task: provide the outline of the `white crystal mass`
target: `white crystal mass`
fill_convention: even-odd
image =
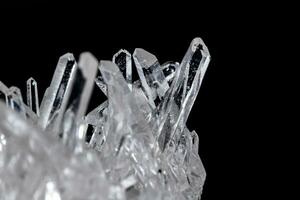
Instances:
[[[181,63],[170,62],[160,65],[156,56],[138,47],[132,55],[126,50],[121,50],[114,55],[112,61],[98,61],[89,53],[82,53],[77,64],[73,55],[68,53],[60,57],[50,85],[46,90],[40,106],[36,81],[31,77],[27,82],[27,104],[23,100],[20,90],[15,87],[7,87],[0,81],[0,200],[123,200],[127,199],[142,200],[167,200],[200,199],[206,174],[198,153],[198,134],[194,131],[189,131],[185,124],[198,92],[210,59],[209,51],[200,38],[195,38],[191,43]],[[86,114],[94,84],[95,82],[108,99],[90,112]],[[137,68],[139,80],[132,81],[132,66]]]

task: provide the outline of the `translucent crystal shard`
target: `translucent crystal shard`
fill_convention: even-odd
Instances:
[[[38,119],[36,114],[33,112],[31,108],[24,104],[21,93],[19,89],[15,87],[7,88],[7,86],[0,81],[0,101],[6,102],[7,106],[20,113],[24,117],[31,120],[34,123],[36,123]]]
[[[166,95],[165,99],[162,103],[157,109],[160,114],[159,118],[160,122],[158,133],[160,135],[167,124],[170,123],[171,130],[169,132],[171,138],[173,137],[175,132],[181,133],[185,127],[185,123],[192,107],[199,90],[210,59],[210,55],[208,50],[201,38],[195,38],[191,43],[188,50],[185,55],[177,71],[171,86]],[[172,113],[171,121],[167,121],[168,117]]]
[[[86,52],[81,54],[80,53],[79,64],[79,68],[82,73],[84,79],[84,83],[81,91],[77,90],[74,92],[80,92],[80,96],[78,104],[78,109],[76,113],[76,119],[82,119],[86,112],[91,95],[93,88],[94,84],[94,80],[96,75],[98,65],[98,61],[97,60],[91,53]]]
[[[190,48],[191,52],[189,58],[182,62],[185,64],[185,72],[188,76],[184,78],[184,85],[183,90],[184,88],[183,95],[180,97],[182,98],[179,115],[176,123],[175,124],[174,131],[176,131],[177,126],[181,131],[185,127],[184,123],[185,124],[192,107],[197,96],[205,73],[207,68],[210,61],[210,55],[208,50],[201,38],[195,38],[192,42]]]
[[[123,146],[125,137],[131,132],[129,123],[133,123],[134,119],[128,117],[130,114],[131,110],[127,103],[130,96],[130,91],[128,86],[123,76],[116,65],[110,61],[101,61],[99,67],[100,70],[108,89],[108,117],[107,121],[109,121],[104,128],[104,134],[106,138],[106,143],[104,149],[104,156],[106,157],[117,156],[120,149]],[[115,161],[113,158],[110,163],[106,163],[111,166],[115,165]],[[122,124],[117,122],[122,121]]]
[[[80,54],[79,63],[78,62],[79,69],[76,74],[76,78],[78,81],[74,84],[70,98],[66,117],[65,121],[70,121],[69,128],[64,131],[64,138],[65,142],[69,144],[72,148],[75,144],[76,137],[81,135],[79,131],[83,130],[80,128],[76,129],[75,127],[79,127],[83,120],[86,112],[93,88],[94,84],[94,80],[96,76],[98,63],[97,59],[89,53],[85,51],[85,53]],[[76,134],[73,133],[76,132]]]
[[[118,168],[121,166],[130,165],[129,162],[134,162],[137,169],[133,170],[138,174],[141,181],[145,181],[145,177],[139,173],[145,173],[137,168],[145,170],[153,170],[157,167],[156,162],[151,156],[151,150],[155,145],[155,141],[152,135],[152,130],[140,111],[135,101],[123,76],[116,65],[109,61],[101,61],[100,66],[100,70],[107,85],[108,89],[108,99],[109,103],[108,108],[108,122],[105,128],[106,142],[103,151],[104,157],[111,160],[106,164],[110,167],[111,173],[115,174],[114,180],[118,179],[118,177],[125,177],[130,172],[126,170],[121,173]],[[141,157],[140,153],[144,155],[144,162],[136,157]],[[128,160],[128,156],[134,160],[132,161]],[[143,150],[141,148],[141,146],[147,147]],[[116,157],[116,159],[111,159],[112,157]],[[119,160],[119,164],[115,162]]]
[[[101,74],[100,75],[96,77],[95,82],[96,84],[105,95],[107,95],[107,87],[103,80],[103,78]]]
[[[188,174],[187,172],[190,182],[190,184],[194,190],[194,191],[199,192],[200,192],[201,194],[204,183],[204,182],[206,178],[206,173],[204,169],[204,167],[200,158],[198,154],[198,151],[199,141],[197,133],[194,131],[192,131],[190,135],[191,135],[190,140],[191,138],[191,148],[189,162],[189,167]]]
[[[131,54],[127,51],[123,49],[120,49],[113,57],[113,61],[119,68],[127,82],[130,90],[132,90],[132,67]]]
[[[41,127],[46,128],[51,122],[51,126],[52,131],[57,132],[60,126],[64,111],[65,111],[67,104],[71,91],[73,84],[75,75],[77,68],[76,62],[73,55],[68,53],[60,57],[50,86],[46,91],[41,104],[40,111],[41,115],[39,119],[39,123]]]
[[[126,115],[128,115],[130,111],[130,107],[123,105],[126,105],[124,101],[129,101],[125,98],[130,98],[130,91],[128,86],[125,80],[116,65],[110,61],[101,61],[99,67],[100,70],[108,89],[108,102],[109,100],[108,109],[108,113],[110,116],[109,120],[111,120],[111,126],[107,127],[108,128],[112,128],[114,129],[110,131],[112,132],[119,132],[117,128],[117,124],[113,125],[115,123],[119,120],[125,121],[119,125],[126,125],[128,120],[132,120],[130,118],[126,119]],[[124,126],[122,131],[125,132],[130,130],[125,130]],[[114,117],[118,117],[115,120]]]
[[[27,120],[28,119],[35,124],[39,123],[38,122],[38,116],[35,112],[34,113],[32,109],[25,104],[23,104],[25,110],[26,116]]]
[[[39,116],[39,100],[38,96],[37,83],[33,78],[29,78],[27,81],[27,104],[31,109],[31,110]]]
[[[1,101],[7,102],[7,93],[8,89],[7,86],[0,81],[0,101],[3,100]]]
[[[134,52],[133,56],[142,85],[149,100],[150,105],[154,108],[155,108],[157,103],[156,104],[154,103],[158,101],[158,99],[162,99],[165,93],[168,89],[169,87],[164,75],[162,71],[159,63],[156,57],[152,54],[148,52],[143,49],[137,48]]]
[[[136,100],[137,105],[139,109],[142,114],[144,119],[146,119],[149,124],[151,124],[150,126],[152,126],[152,123],[154,123],[155,120],[153,116],[153,111],[145,94],[143,91],[141,84],[139,80],[138,80],[134,82],[133,87],[133,93],[134,97]]]
[[[8,89],[7,95],[8,105],[14,110],[20,113],[24,118],[25,116],[26,115],[23,101],[20,89],[16,87],[13,86]]]
[[[126,130],[130,132],[133,132],[132,128],[133,129],[140,130],[139,134],[145,134],[152,131],[149,126],[147,121],[143,116],[141,111],[137,104],[135,99],[130,90],[125,80],[117,66],[113,63],[109,61],[100,61],[100,70],[107,85],[108,89],[108,115],[111,117],[107,120],[117,117],[116,122],[122,119],[123,121],[122,125],[126,127],[121,131],[125,134]],[[111,125],[115,129],[119,127]],[[119,129],[115,130],[119,132]],[[134,131],[137,134],[139,132]],[[150,137],[151,135],[147,136]]]
[[[94,109],[89,113],[87,115],[85,118],[86,122],[93,125],[96,125],[104,121],[105,121],[106,115],[106,110],[108,106],[108,101],[106,101],[104,102]]]

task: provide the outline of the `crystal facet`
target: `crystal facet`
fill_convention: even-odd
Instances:
[[[61,56],[59,60],[50,86],[46,91],[41,104],[40,110],[40,114],[39,123],[41,127],[45,129],[48,126],[53,126],[52,130],[57,131],[59,128],[64,114],[74,81],[75,76],[77,68],[77,64],[73,55],[68,53],[62,56]]]
[[[29,200],[33,199],[64,200],[84,199],[89,200],[119,200],[134,199],[139,200],[162,199],[183,200],[200,199],[206,175],[202,162],[198,154],[199,139],[197,133],[188,129],[185,124],[197,95],[210,59],[209,51],[200,38],[195,38],[191,43],[181,63],[169,62],[160,65],[157,57],[141,48],[135,49],[133,56],[127,51],[122,49],[114,55],[112,60],[98,60],[88,52],[80,54],[78,65],[72,54],[68,53],[60,57],[50,85],[46,90],[40,106],[36,81],[31,77],[27,82],[27,103],[24,103],[19,88],[6,86],[0,81],[0,200]],[[95,83],[108,99],[86,114]],[[139,80],[132,82],[132,59],[137,69]]]
[[[37,82],[32,78],[31,78],[27,80],[27,104],[33,112],[35,112],[39,117],[39,102],[37,86]]]
[[[0,81],[0,100],[1,100],[7,103],[7,93],[8,89],[7,86]]]
[[[158,61],[156,57],[152,54],[148,52],[143,49],[137,48],[135,50],[133,55],[135,63],[142,85],[149,100],[150,105],[154,108],[156,107],[155,101],[156,103],[157,99],[162,99],[166,91],[168,90],[169,86]]]
[[[127,82],[130,90],[132,90],[132,67],[131,54],[127,51],[123,49],[120,49],[113,57],[113,61],[119,68]]]

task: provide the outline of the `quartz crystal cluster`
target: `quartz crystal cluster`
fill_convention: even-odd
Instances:
[[[200,199],[206,174],[198,153],[198,134],[194,131],[189,131],[185,124],[198,92],[210,59],[209,51],[200,38],[194,38],[181,62],[167,62],[161,65],[154,55],[138,47],[132,55],[127,51],[122,49],[113,56],[112,61],[104,60],[99,62],[89,53],[82,53],[77,64],[72,54],[68,53],[60,57],[50,85],[46,90],[40,105],[36,80],[30,78],[27,82],[27,98],[25,102],[18,87],[8,87],[0,81],[0,200],[123,200],[127,199],[144,200],[169,200]],[[106,95],[107,99],[91,111],[86,113],[94,85]],[[133,80],[132,71],[135,66],[139,80]]]

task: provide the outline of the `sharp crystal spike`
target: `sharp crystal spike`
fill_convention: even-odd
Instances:
[[[137,48],[135,50],[133,55],[136,67],[143,87],[149,100],[150,104],[154,109],[156,106],[155,101],[156,103],[157,99],[162,99],[165,93],[168,89],[169,87],[161,68],[159,63],[156,57],[152,54],[148,52],[143,49]]]
[[[131,54],[127,51],[123,49],[120,49],[113,57],[113,62],[118,66],[124,77],[128,83],[129,89],[132,90],[132,67]]]
[[[73,55],[68,53],[59,58],[59,60],[51,82],[51,84],[44,96],[40,109],[40,113],[41,117],[39,119],[39,123],[42,128],[46,129],[47,125],[55,128],[51,128],[54,132],[58,132],[63,116],[64,111],[65,111],[74,81],[75,76],[77,68],[77,64]]]
[[[79,68],[81,71],[85,80],[84,86],[82,90],[79,106],[78,105],[77,118],[75,119],[82,119],[85,114],[87,109],[88,103],[90,99],[94,84],[94,80],[96,75],[98,63],[97,59],[91,54],[87,52],[80,54],[79,63]],[[77,90],[76,92],[81,92]]]
[[[208,50],[201,38],[195,38],[191,43],[179,67],[177,68],[176,73],[171,86],[167,92],[164,101],[158,106],[157,111],[159,113],[159,118],[158,135],[164,134],[163,131],[165,126],[170,126],[171,128],[169,132],[171,138],[173,137],[178,128],[181,129],[177,132],[181,133],[184,129],[187,118],[195,100],[199,90],[210,59],[210,55]],[[171,117],[169,121],[167,121],[168,117],[172,113]],[[168,125],[169,122],[172,125]]]
[[[76,78],[78,81],[73,86],[69,101],[69,105],[68,109],[69,115],[66,115],[66,118],[71,117],[71,119],[64,119],[71,122],[70,126],[71,128],[64,132],[65,141],[69,146],[73,148],[75,144],[75,139],[81,139],[81,133],[81,128],[85,125],[79,126],[76,122],[81,124],[83,119],[86,112],[93,88],[94,84],[94,80],[96,76],[98,63],[97,59],[89,53],[85,52],[80,55],[78,66],[79,66],[79,70],[77,71]],[[80,138],[77,138],[78,135]],[[74,127],[78,127],[77,129]],[[73,133],[76,132],[76,134]]]
[[[203,42],[201,38],[196,38],[192,41],[191,46],[192,53],[189,60],[187,60],[186,67],[186,71],[189,77],[184,80],[184,92],[182,96],[183,97],[178,118],[175,124],[173,132],[175,132],[177,128],[180,128],[180,133],[184,127],[189,114],[191,109],[198,94],[202,81],[210,60],[210,55],[207,48]]]
[[[0,81],[0,102],[1,100],[7,103],[7,93],[8,89],[7,86]]]
[[[20,89],[16,87],[13,86],[9,88],[7,93],[8,105],[14,110],[18,112],[19,112],[24,118],[26,113],[25,110],[23,100]]]
[[[33,78],[29,78],[27,81],[27,104],[31,109],[34,112],[39,116],[39,100],[38,96],[37,83]]]

